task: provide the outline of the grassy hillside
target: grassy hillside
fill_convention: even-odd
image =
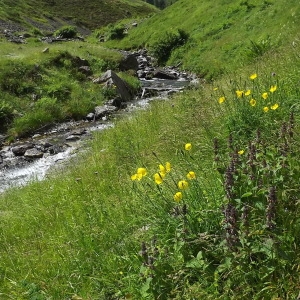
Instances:
[[[294,1],[288,3],[248,1],[242,3],[221,0],[196,2],[191,0],[180,0],[172,6],[140,26],[121,42],[123,47],[132,48],[148,44],[157,47],[167,31],[180,35],[176,29],[182,29],[189,35],[186,44],[173,50],[169,62],[183,60],[184,66],[210,76],[216,75],[214,82],[206,81],[165,101],[153,101],[148,110],[135,112],[132,116],[115,119],[115,127],[95,135],[89,150],[73,160],[68,168],[52,174],[43,182],[34,182],[23,188],[12,189],[0,196],[0,299],[32,300],[37,299],[108,300],[206,299],[210,300],[247,299],[295,299],[299,297],[300,239],[299,179],[300,175],[299,151],[300,139],[300,44],[297,30],[299,5]],[[99,68],[98,55],[104,51],[99,45],[86,42],[86,46],[75,48],[74,43],[57,45],[50,57],[66,51],[71,55],[78,50],[82,56],[88,49]],[[19,58],[35,59],[34,50],[41,56],[41,45],[33,43],[21,49],[1,47],[2,55],[17,53]],[[71,67],[69,56],[65,54],[61,70],[51,67],[48,72],[66,77]],[[228,24],[229,20],[234,24],[220,31],[220,24]],[[171,34],[170,42],[182,43]],[[41,64],[41,71],[47,71],[46,64]],[[77,87],[77,98],[83,99]],[[172,30],[173,19],[178,21]],[[58,77],[57,85],[64,82]],[[242,49],[250,51],[246,56]],[[14,62],[15,56],[8,63]]]
[[[298,1],[268,1],[252,0],[242,1],[238,0],[228,1],[210,1],[206,0],[202,1],[193,0],[187,1],[181,0],[155,15],[136,28],[132,29],[129,35],[122,42],[118,41],[118,47],[128,48],[145,46],[153,50],[159,58],[164,54],[168,64],[176,64],[182,61],[182,67],[193,71],[203,76],[212,78],[229,70],[234,70],[244,65],[254,61],[266,52],[284,48],[293,42],[298,42],[298,35],[300,7]],[[183,43],[174,43],[174,35],[178,35],[178,29],[187,33],[190,37]],[[107,45],[116,46],[113,42]]]
[[[96,106],[114,97],[115,91],[110,88],[105,88],[100,84],[94,84],[90,78],[96,78],[109,69],[117,70],[123,55],[116,51],[112,51],[99,45],[90,44],[80,41],[65,43],[45,44],[33,38],[32,40],[21,46],[0,39],[1,48],[0,53],[0,88],[2,96],[0,103],[0,132],[8,131],[9,136],[13,139],[22,136],[30,134],[45,126],[66,120],[75,119],[81,119]],[[139,88],[138,78],[118,73],[125,78],[134,91]],[[82,62],[90,66],[91,77],[84,74],[80,71],[79,67]],[[47,53],[42,51],[49,45]]]
[[[35,27],[47,29],[51,29],[56,28],[65,24],[74,24],[91,30],[104,25],[115,22],[121,19],[128,18],[137,18],[145,16],[156,11],[155,7],[139,0],[120,0],[98,1],[94,0],[90,1],[73,1],[69,0],[59,1],[42,1],[30,0],[26,1],[22,0],[6,1],[6,0],[1,1],[0,15],[0,19],[13,21],[19,23],[27,28],[30,27]]]

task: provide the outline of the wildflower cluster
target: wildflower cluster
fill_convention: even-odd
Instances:
[[[291,174],[295,175],[294,170],[293,153],[296,149],[294,143],[294,114],[292,111],[288,121],[283,123],[279,132],[277,132],[277,138],[275,143],[264,141],[261,136],[261,129],[257,130],[255,138],[249,141],[247,146],[240,146],[238,141],[235,142],[231,134],[228,139],[229,153],[229,158],[221,157],[219,146],[219,142],[215,138],[214,143],[215,162],[216,168],[222,172],[225,197],[227,203],[223,208],[225,237],[227,246],[231,250],[237,249],[242,243],[249,242],[258,231],[262,234],[268,234],[280,226],[282,228],[285,226],[284,221],[278,217],[284,210],[284,214],[291,212],[295,209],[295,203],[291,203],[290,199],[286,198],[285,190],[288,185],[287,179]],[[294,190],[293,176],[291,179],[293,190]],[[227,165],[220,167],[226,161]]]
[[[277,86],[276,84],[272,85],[267,89],[268,91],[264,90],[260,92],[259,91],[260,87],[259,86],[256,82],[258,76],[255,72],[254,74],[250,75],[249,79],[252,81],[252,88],[238,89],[235,90],[235,99],[240,99],[238,98],[245,99],[247,103],[248,102],[251,107],[260,106],[262,110],[266,113],[270,110],[275,110],[279,108],[279,104],[277,99],[275,98],[273,94],[277,91]],[[220,95],[218,99],[219,104],[223,104],[226,100],[228,98],[224,95]]]
[[[173,199],[175,202],[179,202],[182,200],[183,196],[183,191],[187,189],[189,186],[189,180],[193,180],[196,179],[196,174],[194,171],[190,171],[186,173],[185,179],[178,180],[176,186],[178,190],[173,195]],[[166,179],[167,174],[172,170],[171,163],[166,161],[165,165],[161,164],[158,165],[158,171],[153,175],[153,179],[156,185],[162,185]],[[141,181],[148,173],[146,168],[142,167],[141,167],[137,169],[136,173],[131,176],[131,180],[134,181]],[[184,147],[185,151],[191,151],[192,149],[192,144],[190,143],[186,143]],[[172,176],[171,180],[174,182],[174,178]]]
[[[171,170],[171,166],[170,162],[166,162],[165,166],[164,167],[161,163],[159,166],[159,170],[158,172],[154,174],[154,180],[156,184],[162,184],[165,177],[167,173],[169,173]]]

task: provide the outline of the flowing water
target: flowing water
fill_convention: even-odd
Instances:
[[[5,168],[0,169],[0,193],[12,187],[23,186],[34,180],[43,180],[50,170],[51,170],[66,163],[71,158],[84,149],[85,145],[84,141],[88,138],[92,137],[92,132],[104,130],[113,127],[113,124],[109,121],[101,120],[97,122],[78,122],[67,126],[70,129],[65,132],[61,132],[56,129],[36,138],[30,138],[28,142],[38,143],[39,140],[45,139],[48,141],[56,143],[63,143],[64,151],[54,154],[45,153],[42,158],[27,161],[22,158],[22,162],[13,164],[13,167]],[[190,83],[186,80],[161,80],[155,79],[153,80],[141,80],[142,86],[142,93],[139,99],[131,102],[127,103],[127,108],[118,112],[119,113],[129,113],[137,109],[145,109],[151,100],[158,99],[167,99],[169,93],[179,92]],[[79,127],[86,129],[86,134],[76,141],[66,141],[66,138],[74,128],[81,128]],[[20,159],[13,154],[9,149],[2,149],[1,154],[6,156],[6,159],[12,161]],[[152,97],[147,96],[150,90],[158,92],[158,96]],[[63,123],[60,127],[65,126]]]

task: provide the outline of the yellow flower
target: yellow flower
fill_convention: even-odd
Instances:
[[[239,156],[240,155],[244,154],[244,150],[239,150],[241,151],[238,151]]]
[[[275,85],[273,86],[271,86],[270,91],[272,93],[276,91],[277,90],[277,86]]]
[[[251,90],[247,90],[245,93],[245,96],[249,96],[251,94]]]
[[[185,143],[185,150],[190,151],[192,148],[192,144],[191,143],[187,143],[186,145]]]
[[[160,163],[159,168],[160,172],[158,173],[166,174],[166,168],[161,164]]]
[[[159,173],[155,173],[154,176],[155,183],[159,185],[160,184],[163,182],[163,176]]]
[[[133,181],[137,180],[137,174],[135,174],[131,176],[131,180]]]
[[[182,180],[178,182],[178,188],[180,189],[184,189],[188,188],[188,182],[186,180]]]
[[[139,181],[142,179],[142,175],[141,174],[137,174],[137,173],[131,176],[131,178],[132,181],[138,180]]]
[[[252,80],[256,79],[257,78],[257,74],[255,73],[251,75],[250,78]]]
[[[146,176],[147,172],[146,168],[138,168],[137,170],[137,174],[141,176],[142,177]]]
[[[268,112],[269,110],[269,108],[267,106],[263,108],[264,113],[265,112]]]
[[[240,98],[244,95],[244,91],[238,90],[236,91],[236,95],[239,99]]]
[[[225,97],[223,96],[221,97],[220,97],[218,101],[220,103],[218,104],[222,104],[225,100]]]
[[[161,172],[157,173],[160,175],[162,179],[164,179],[166,175],[166,173]]]
[[[187,178],[190,179],[195,179],[196,177],[196,176],[195,172],[191,171],[189,173],[188,171]]]
[[[262,98],[266,100],[268,98],[268,94],[269,93],[265,92],[262,94]]]
[[[182,199],[182,193],[180,192],[176,192],[174,196],[174,200],[177,202],[180,202]]]
[[[255,106],[256,104],[256,100],[252,98],[249,102],[251,106]]]
[[[170,162],[166,162],[166,164],[165,168],[167,173],[171,171],[171,163]]]
[[[276,110],[279,106],[277,103],[275,104],[270,107],[272,110]]]

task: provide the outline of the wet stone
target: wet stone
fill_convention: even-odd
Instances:
[[[34,146],[33,144],[29,143],[28,144],[24,144],[16,146],[14,146],[11,150],[14,154],[16,156],[23,156],[27,150],[33,148]]]
[[[42,158],[44,154],[43,152],[35,148],[30,149],[26,150],[25,155],[24,153],[24,157],[29,158]]]
[[[76,129],[71,132],[71,135],[78,135],[79,136],[84,134],[88,131],[84,128],[78,128],[80,129]]]
[[[76,141],[80,139],[81,138],[77,135],[70,135],[66,137],[66,140],[69,141]]]
[[[94,120],[95,118],[95,114],[93,113],[89,113],[86,117],[87,120]]]

